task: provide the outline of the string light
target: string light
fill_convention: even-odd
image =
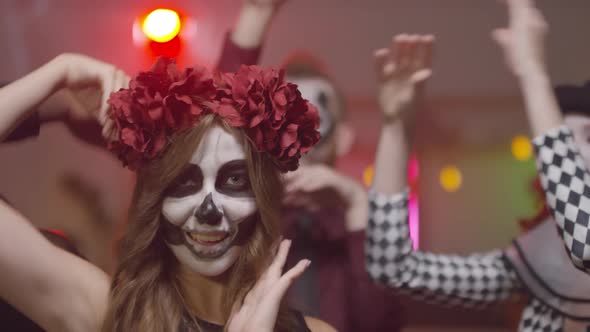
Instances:
[[[462,183],[462,175],[460,170],[455,166],[449,165],[451,166],[445,166],[440,172],[440,183],[443,189],[448,192],[455,192],[461,187]]]
[[[363,172],[363,182],[366,187],[370,187],[371,186],[374,174],[374,170],[373,165],[368,165]]]
[[[519,135],[512,138],[511,149],[512,153],[515,159],[522,161],[526,161],[530,159],[532,155],[533,149],[531,144],[529,138],[523,135]]]

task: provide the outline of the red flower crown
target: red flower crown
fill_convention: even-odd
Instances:
[[[149,71],[141,72],[131,80],[130,87],[111,94],[108,102],[112,109],[111,116],[117,127],[118,139],[109,144],[109,148],[123,161],[124,165],[134,170],[154,159],[166,148],[172,136],[176,133],[196,125],[205,114],[215,114],[233,127],[242,128],[257,151],[269,154],[281,172],[295,170],[298,166],[300,157],[314,146],[319,140],[319,118],[317,109],[300,95],[296,85],[284,81],[284,70],[262,69],[257,66],[242,66],[237,73],[212,73],[203,67],[188,68],[181,72],[177,68],[174,60],[160,57]]]

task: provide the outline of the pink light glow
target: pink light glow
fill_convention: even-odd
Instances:
[[[408,204],[409,214],[409,224],[410,236],[412,240],[414,250],[417,249],[419,245],[419,218],[418,199],[416,195],[411,194],[409,200]]]
[[[414,249],[417,249],[419,245],[419,215],[418,202],[417,183],[419,172],[418,162],[415,155],[412,155],[408,164],[408,182],[410,185],[410,192],[408,206],[409,228],[410,232],[410,236],[412,240]]]

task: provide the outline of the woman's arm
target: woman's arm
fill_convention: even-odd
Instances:
[[[268,30],[272,21],[280,7],[284,4],[285,0],[245,0],[244,4],[241,10],[234,28],[231,33],[231,40],[237,45],[243,48],[255,48],[260,47]]]
[[[0,107],[3,111],[0,117],[0,141],[3,141],[13,128],[30,114],[36,107],[50,95],[59,89],[63,75],[63,69],[62,62],[57,58],[52,61],[13,83],[0,89]]]
[[[390,49],[383,49],[376,52],[377,69],[380,79],[379,101],[384,115],[384,122],[376,156],[374,181],[370,195],[369,220],[366,243],[366,258],[367,270],[373,279],[414,297],[429,301],[450,305],[475,306],[498,301],[507,297],[517,286],[516,278],[505,266],[500,251],[464,257],[413,251],[409,235],[407,203],[408,199],[406,178],[412,126],[417,100],[423,84],[431,74],[432,36],[416,36],[400,35],[395,38]]]
[[[229,72],[237,71],[241,65],[253,65],[258,63],[263,42],[273,19],[286,0],[245,0],[238,16],[237,22],[225,41],[219,61],[217,66],[220,71]]]
[[[115,91],[129,83],[125,74],[112,65],[81,55],[67,54],[62,54],[26,76],[0,89],[0,129],[0,141],[4,140],[16,126],[33,112],[37,106],[57,91],[63,88],[76,89],[89,86],[97,86],[102,92],[101,108],[96,110],[96,115],[100,120],[101,124],[105,124],[108,107],[106,100],[111,91]]]
[[[110,283],[107,275],[89,263],[52,245],[23,217],[2,201],[0,203],[0,270],[3,274],[0,280],[0,296],[48,331],[99,331],[106,311]],[[60,88],[75,89],[92,86],[102,93],[100,107],[96,109],[96,114],[108,133],[107,106],[106,100],[111,92],[127,85],[127,76],[113,66],[81,55],[66,54],[60,56],[28,75],[0,90],[0,135],[4,136],[37,105]]]
[[[558,104],[554,95],[545,63],[545,39],[548,26],[542,14],[534,5],[534,0],[505,0],[510,18],[508,27],[494,30],[493,37],[503,51],[508,68],[517,78],[524,98],[526,112],[533,135],[538,136],[557,126],[561,125],[562,119]]]
[[[50,96],[31,112],[27,112],[29,115],[15,127],[2,143],[10,143],[21,140],[38,136],[41,127],[47,123],[60,122],[64,124],[74,136],[87,143],[100,147],[106,147],[105,142],[103,137],[101,124],[97,122],[96,115],[100,106],[102,90],[94,88],[89,88],[82,91],[73,91],[69,89],[63,89],[56,92]]]
[[[99,331],[107,306],[110,280],[106,274],[89,263],[53,245],[22,216],[0,199],[0,218],[1,222],[0,239],[0,270],[2,274],[0,281],[0,296],[30,318],[47,331]]]

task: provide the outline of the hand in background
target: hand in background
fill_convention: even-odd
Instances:
[[[390,47],[377,50],[374,55],[378,82],[378,101],[384,116],[387,121],[399,118],[407,119],[406,115],[414,106],[423,84],[432,74],[431,60],[433,51],[434,37],[430,35],[413,35],[401,34],[394,37]]]
[[[548,26],[542,14],[534,5],[533,0],[505,0],[509,15],[509,22],[508,27],[496,29],[491,34],[503,51],[507,65],[514,75],[521,77],[524,75],[544,73],[546,71],[545,66],[545,38],[548,30]]]
[[[316,165],[302,165],[297,171],[285,174],[286,191],[285,204],[289,206],[303,207],[311,211],[316,211],[323,207],[338,208],[346,209],[346,230],[351,231],[360,230],[366,228],[367,218],[362,215],[366,212],[367,198],[366,190],[358,182],[353,179],[341,174],[332,168],[321,164]]]
[[[562,124],[563,120],[557,103],[546,67],[545,58],[545,40],[548,29],[548,25],[539,9],[534,6],[534,0],[504,0],[509,16],[509,22],[508,27],[493,30],[492,35],[504,53],[505,60],[509,69],[517,77],[524,99],[527,116],[533,136],[538,136],[544,134],[549,130]]]
[[[253,48],[260,47],[273,19],[286,0],[245,0],[242,8],[239,13],[237,22],[232,31],[231,38],[234,43],[243,48]]]
[[[435,38],[431,35],[412,35],[402,34],[394,37],[390,46],[376,51],[374,55],[378,82],[378,99],[384,118],[376,154],[375,169],[372,187],[376,192],[387,194],[393,194],[401,192],[407,185],[407,166],[409,153],[413,136],[413,125],[418,101],[422,100],[423,88],[427,79],[432,75],[432,63],[433,49]]]

